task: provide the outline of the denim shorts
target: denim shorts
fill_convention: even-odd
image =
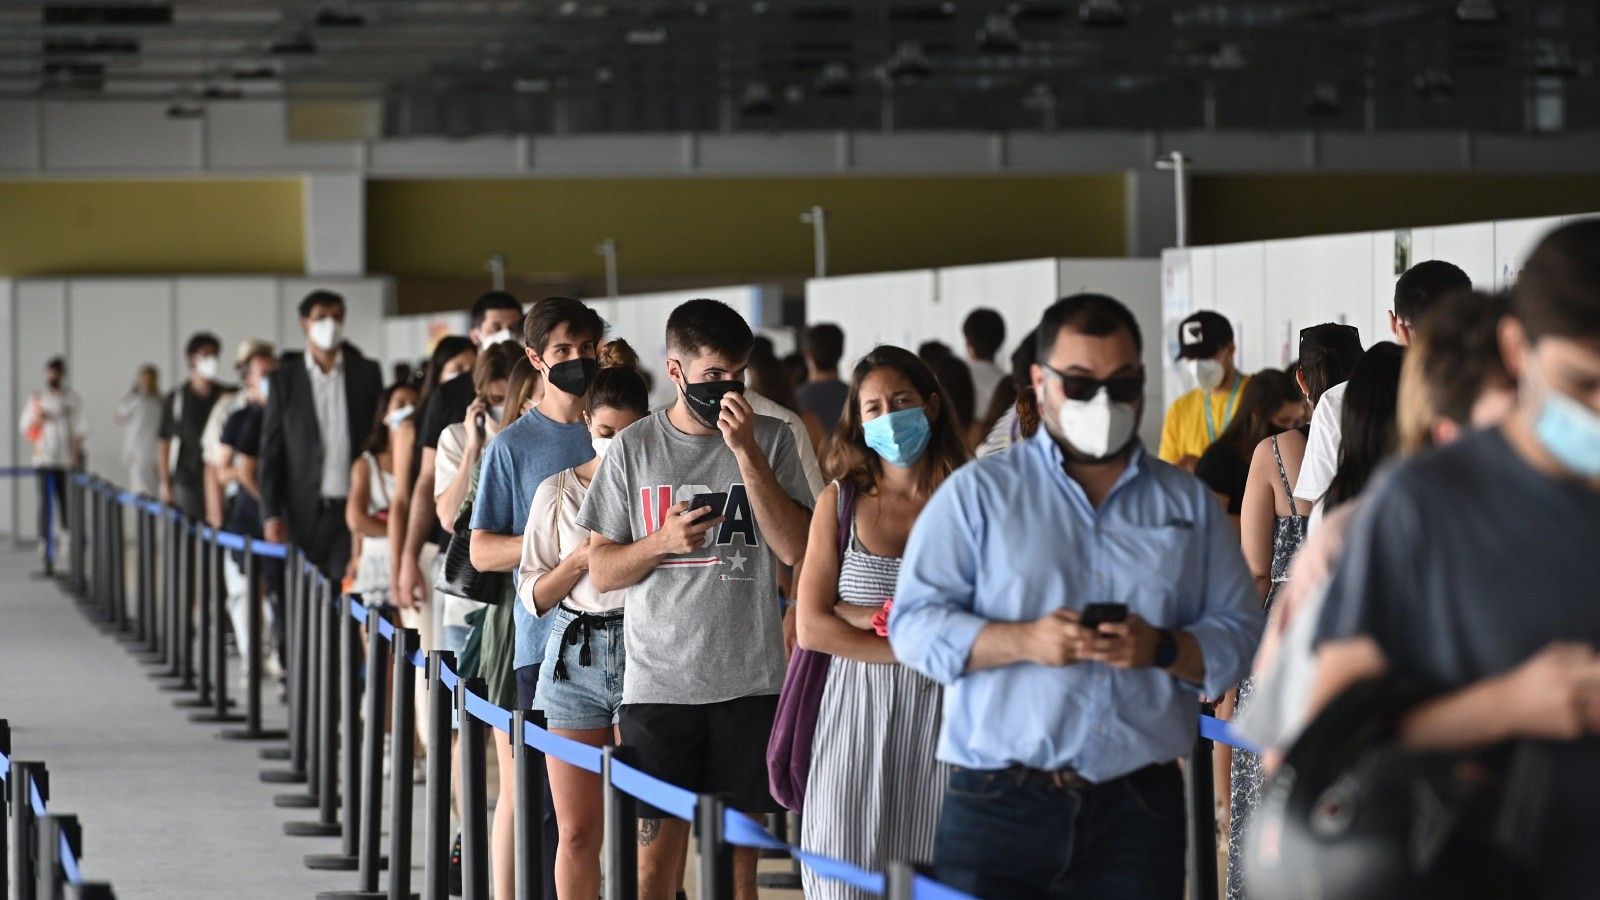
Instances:
[[[534,706],[544,713],[549,727],[568,729],[596,729],[610,727],[615,723],[622,700],[625,664],[625,651],[622,613],[584,614],[571,610],[563,604],[554,611],[554,621],[539,674]]]

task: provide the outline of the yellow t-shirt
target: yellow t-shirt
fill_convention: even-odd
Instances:
[[[1163,425],[1158,457],[1164,461],[1175,464],[1185,457],[1198,458],[1226,428],[1237,408],[1238,399],[1231,388],[1217,393],[1196,388],[1179,397],[1168,410]],[[1242,374],[1237,386],[1241,394],[1250,377]],[[1214,433],[1208,433],[1206,416],[1209,416]]]

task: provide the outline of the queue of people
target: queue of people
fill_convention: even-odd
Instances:
[[[1115,297],[1078,293],[1043,309],[1001,372],[1004,319],[980,309],[966,319],[964,359],[945,345],[871,347],[843,371],[844,332],[824,322],[807,330],[803,366],[786,365],[732,308],[709,298],[683,303],[667,320],[664,359],[644,360],[580,300],[485,294],[472,306],[470,333],[440,340],[419,375],[384,385],[379,366],[342,338],[343,298],[315,291],[299,307],[305,347],[284,353],[251,341],[235,355],[237,388],[220,380],[220,341],[205,333],[188,341],[185,380],[161,399],[149,371],[121,403],[131,483],[230,529],[298,544],[324,573],[456,658],[500,706],[538,710],[554,733],[590,745],[627,744],[638,769],[756,816],[802,809],[801,844],[874,870],[897,858],[927,861],[943,882],[978,897],[1183,897],[1187,821],[1180,763],[1195,744],[1197,703],[1209,699],[1261,752],[1222,753],[1216,773],[1229,898],[1280,896],[1283,884],[1346,885],[1401,878],[1420,895],[1488,859],[1518,872],[1520,895],[1562,897],[1592,892],[1600,723],[1600,555],[1600,219],[1564,225],[1541,241],[1508,297],[1475,293],[1464,272],[1444,260],[1419,263],[1397,279],[1389,341],[1365,347],[1354,327],[1324,322],[1301,329],[1298,359],[1283,369],[1241,372],[1231,322],[1202,310],[1179,323],[1179,361],[1194,386],[1165,412],[1158,449],[1143,446],[1145,333]],[[1333,865],[1372,851],[1353,825],[1291,801],[1339,772],[1353,791],[1372,771],[1337,766],[1328,735],[1375,735],[1397,754],[1450,754],[1542,799],[1516,801],[1531,840],[1497,843],[1466,804],[1443,826],[1369,786],[1392,835],[1427,830],[1439,851],[1401,867]],[[600,890],[601,788],[595,775],[550,759],[543,895],[588,900]],[[82,455],[81,407],[58,360],[23,415],[41,469],[71,469]],[[641,897],[671,900],[683,887],[690,826],[645,806],[637,827]],[[514,896],[513,803],[498,802],[491,832],[494,896]],[[735,852],[736,896],[756,897],[756,854]],[[241,647],[247,591],[237,564],[225,572]],[[864,892],[805,871],[807,896],[857,898]],[[674,383],[674,402],[650,409],[651,370]],[[513,787],[509,745],[496,742],[500,798]],[[1387,785],[1423,778],[1417,765],[1386,771]],[[1326,853],[1292,839],[1315,826]],[[282,576],[262,567],[271,604]]]

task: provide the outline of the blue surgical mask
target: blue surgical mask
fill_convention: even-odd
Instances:
[[[1547,396],[1534,425],[1537,437],[1546,450],[1565,468],[1578,475],[1588,478],[1600,477],[1600,415],[1585,405],[1562,393],[1552,390]]]
[[[915,464],[924,453],[931,439],[931,428],[923,407],[917,407],[891,412],[865,422],[863,426],[865,443],[886,462],[900,468],[906,468]]]

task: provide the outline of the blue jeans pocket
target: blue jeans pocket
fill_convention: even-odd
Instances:
[[[1181,776],[1172,765],[1152,771],[1137,773],[1125,779],[1125,785],[1140,810],[1152,818],[1163,821],[1174,821],[1184,817],[1186,809]]]
[[[994,800],[1002,796],[1013,783],[1011,774],[1005,770],[989,771],[957,769],[951,773],[947,788],[948,795],[970,800]]]

